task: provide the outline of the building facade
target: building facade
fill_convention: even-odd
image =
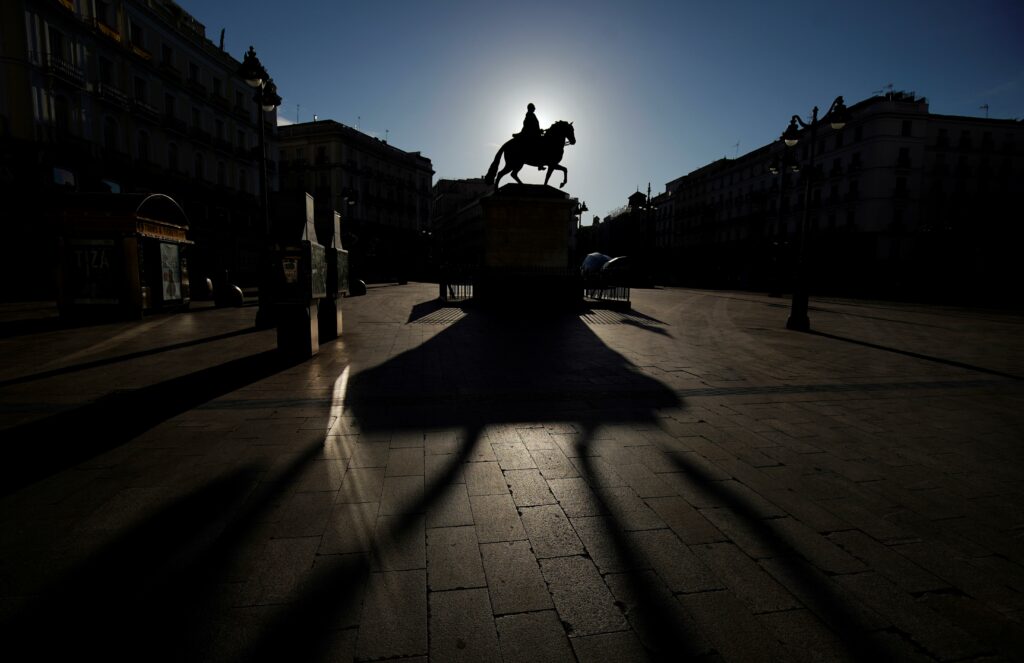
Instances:
[[[338,210],[342,216],[343,245],[349,252],[353,277],[367,280],[408,279],[417,271],[428,242],[427,233],[430,223],[432,168],[430,159],[417,152],[406,152],[348,126],[331,119],[279,127],[281,190],[300,190],[312,194],[317,208]]]
[[[59,204],[60,196],[66,192],[165,193],[176,199],[186,211],[195,245],[191,260],[193,276],[219,278],[229,269],[237,282],[253,281],[262,228],[259,204],[259,111],[252,91],[236,73],[240,63],[207,37],[203,25],[170,0],[11,0],[0,7],[0,78],[0,184],[6,199],[17,201],[6,224],[21,245],[47,245],[53,241],[54,228],[47,227],[43,203]],[[273,164],[276,113],[263,114]]]
[[[897,92],[867,99],[850,107],[850,122],[838,131],[821,122],[815,142],[814,173],[808,167],[811,155],[807,132],[793,149],[777,141],[734,159],[722,159],[667,183],[664,192],[653,198],[655,264],[660,281],[701,286],[778,289],[789,285],[803,221],[807,220],[804,251],[812,286],[822,292],[875,293],[973,300],[982,287],[1000,291],[1020,278],[1014,274],[1015,252],[1022,238],[1016,208],[1024,180],[1024,122],[931,114],[924,98]]]

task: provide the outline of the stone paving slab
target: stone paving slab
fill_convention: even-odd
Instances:
[[[633,310],[540,315],[518,309],[510,315],[469,309],[422,319],[437,286],[374,287],[366,297],[345,299],[345,336],[308,361],[290,365],[273,359],[274,332],[252,330],[253,309],[216,309],[0,339],[0,426],[10,469],[32,462],[31,476],[8,470],[0,503],[0,619],[5,643],[32,642],[41,657],[117,657],[138,642],[167,642],[151,659],[216,660],[303,658],[330,660],[796,660],[1012,660],[1024,658],[1024,470],[1018,445],[1024,437],[1024,317],[997,312],[831,299],[812,300],[812,334],[785,331],[785,301],[750,293],[665,289],[633,291]],[[119,648],[103,650],[96,633],[121,634]]]

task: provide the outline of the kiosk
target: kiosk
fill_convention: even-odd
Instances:
[[[58,254],[58,305],[61,315],[67,317],[140,317],[145,313],[187,309],[190,301],[188,254],[192,242],[187,238],[188,220],[183,210],[172,198],[163,194],[68,194],[59,201],[60,230]]]

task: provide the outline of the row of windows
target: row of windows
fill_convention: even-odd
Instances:
[[[216,182],[220,186],[229,186],[228,164],[221,160],[217,161],[213,171],[208,173],[207,164],[207,157],[202,151],[194,151],[193,155],[191,175],[197,179]],[[156,156],[149,131],[140,130],[135,133],[135,155],[139,162],[157,164]],[[116,120],[109,116],[104,120],[103,131],[103,145],[106,150],[121,152],[121,132]],[[166,143],[165,160],[160,165],[165,165],[171,172],[184,173],[184,161],[180,156],[181,150],[176,142],[170,141]],[[249,192],[249,178],[247,168],[233,168],[237,171],[233,183],[241,192]]]
[[[124,83],[126,77],[130,76],[130,94],[133,101],[149,106],[153,103],[153,92],[150,80],[145,75],[126,73],[125,69],[113,60],[98,53],[96,57],[98,79],[102,89],[112,90],[116,94],[128,97]],[[77,59],[78,50],[73,41],[53,25],[48,25],[45,32],[48,39],[47,50],[47,58],[57,57],[61,62],[72,64],[76,70],[83,71],[74,64]],[[234,107],[250,112],[248,103],[249,99],[244,90],[233,89],[230,83],[221,78],[211,75],[214,94],[221,99],[227,100],[225,91],[231,89],[234,94]],[[179,106],[184,105],[175,94],[165,89],[163,101],[163,111],[171,117],[179,117]],[[189,82],[202,86],[201,80],[203,75],[198,64],[189,62]],[[192,111],[195,127],[205,130],[204,115],[194,105]],[[173,67],[173,51],[170,46],[164,44],[163,62]],[[219,138],[226,139],[225,131],[218,127],[215,121],[214,130]],[[141,33],[141,28],[133,28]]]

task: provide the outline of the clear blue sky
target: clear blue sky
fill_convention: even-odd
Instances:
[[[720,157],[744,153],[778,138],[792,113],[808,116],[813,105],[825,107],[841,93],[851,105],[890,84],[928,97],[932,113],[983,115],[983,103],[993,118],[1024,118],[1024,1],[960,0],[772,3],[746,0],[594,2],[562,1],[503,3],[455,0],[279,1],[178,0],[205,26],[212,41],[226,27],[226,48],[239,60],[251,43],[274,79],[285,102],[278,113],[287,120],[309,121],[313,114],[353,125],[407,151],[420,151],[432,160],[436,178],[479,177],[485,172],[498,146],[520,127],[527,102],[535,103],[542,128],[561,118],[575,122],[578,144],[568,148],[563,163],[569,170],[568,192],[587,201],[592,214],[605,215],[638,187],[661,192],[666,182]],[[523,181],[542,182],[543,173],[527,168]]]

